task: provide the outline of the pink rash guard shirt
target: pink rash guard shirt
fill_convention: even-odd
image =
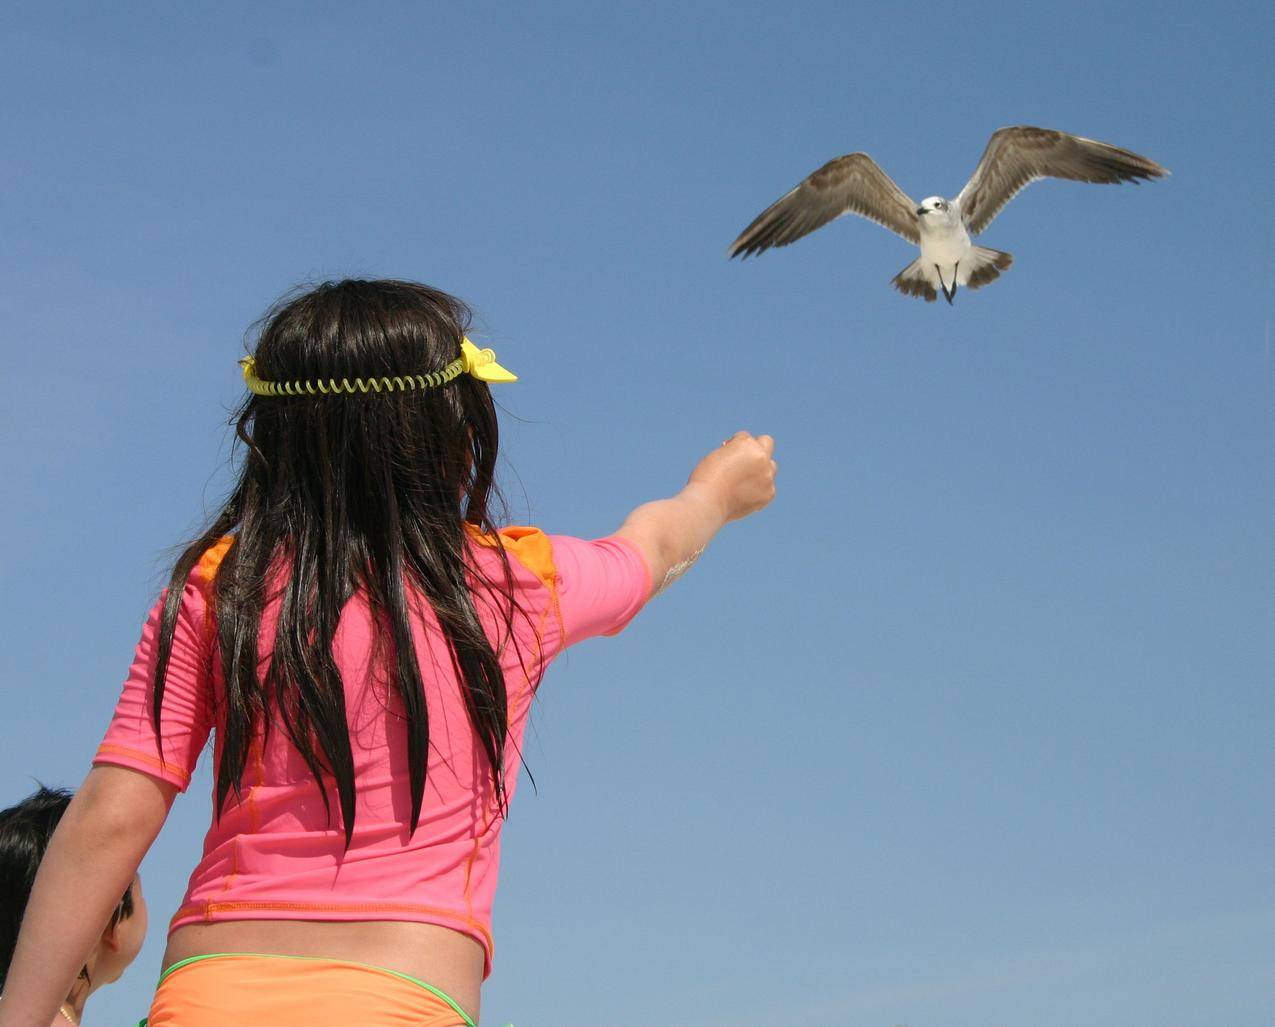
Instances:
[[[409,835],[411,799],[400,698],[371,659],[373,625],[366,602],[356,594],[342,612],[333,647],[344,685],[355,772],[356,812],[352,842],[346,851],[334,794],[331,819],[309,769],[280,726],[251,740],[239,802],[231,795],[206,835],[203,854],[169,930],[186,924],[238,919],[401,920],[437,924],[468,934],[483,946],[489,975],[493,948],[491,914],[498,873],[500,828],[488,764],[472,730],[457,677],[429,603],[417,603],[411,628],[424,682],[429,720],[429,752],[425,793],[418,829]],[[567,646],[597,635],[619,633],[651,595],[650,573],[642,553],[619,536],[593,541],[544,534],[533,528],[508,528],[496,539],[471,533],[470,560],[489,580],[503,581],[496,544],[506,549],[520,613],[514,617],[515,644],[508,644],[497,604],[470,580],[478,614],[500,657],[508,695],[509,728],[505,753],[512,799],[529,706],[542,671]],[[151,701],[163,597],[152,608],[108,730],[93,763],[127,767],[185,789],[211,733],[215,760],[221,757],[216,711],[222,707],[223,687],[212,606],[214,574],[232,540],[226,539],[205,554],[184,588],[162,705],[162,757],[152,725]],[[260,656],[268,663],[278,614],[277,601],[263,612]]]

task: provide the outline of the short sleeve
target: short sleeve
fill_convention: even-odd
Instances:
[[[560,611],[565,647],[598,635],[614,635],[621,631],[644,605],[650,596],[652,581],[645,557],[634,544],[618,536],[591,541],[565,536],[550,536],[557,583],[557,599]]]
[[[94,765],[112,765],[137,770],[185,790],[211,731],[211,659],[212,627],[203,590],[193,582],[185,585],[166,676],[161,713],[162,752],[156,738],[151,712],[151,704],[164,600],[163,594],[150,611],[112,719],[93,761]]]

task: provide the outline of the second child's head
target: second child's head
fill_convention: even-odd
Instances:
[[[0,812],[0,991],[4,985],[33,883],[49,842],[71,799],[69,790],[42,788],[16,805]],[[84,994],[117,980],[136,957],[143,942],[147,926],[147,911],[138,877],[117,905],[78,978],[74,990]]]

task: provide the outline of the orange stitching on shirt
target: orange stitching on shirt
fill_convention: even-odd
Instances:
[[[191,777],[190,773],[181,768],[159,758],[116,743],[109,743],[105,742],[98,746],[93,762],[97,763],[98,757],[107,757],[111,755],[126,756],[156,767],[167,773],[172,773],[180,776],[184,784],[189,784]],[[102,762],[110,762],[108,758]]]
[[[264,783],[264,767],[262,753],[262,744],[259,738],[254,737],[250,745],[256,779],[242,801],[249,819],[250,832],[254,834],[259,833],[260,823],[259,811],[255,799],[255,793]],[[240,869],[240,843],[241,835],[237,834],[232,842],[231,871],[227,876],[222,889],[223,894],[229,890]],[[205,922],[212,922],[211,910],[205,910]]]
[[[256,794],[264,785],[264,740],[258,737],[254,741],[253,750],[255,755],[254,762],[254,768],[256,772],[256,779],[247,796],[246,803],[248,808],[250,827],[253,833],[259,832],[261,822],[259,805],[256,801]]]
[[[237,876],[239,872],[239,855],[240,841],[239,836],[238,833],[232,841],[231,852],[231,869],[224,882],[222,892],[224,894],[228,891],[233,881]],[[210,910],[206,910],[205,920],[211,922],[211,915]]]
[[[467,862],[466,868],[464,890],[464,898],[466,906],[467,916],[471,921],[473,917],[473,907],[471,889],[471,880],[472,870],[479,853],[482,836],[478,834],[474,840],[474,844]]]
[[[549,609],[553,612],[556,618],[561,639],[561,648],[566,649],[569,643],[566,636],[565,623],[561,610],[559,588],[559,579],[552,551],[551,542],[548,548],[548,566],[549,576],[545,583],[550,595],[550,606],[542,620],[541,633],[543,633],[544,626],[548,619]]]

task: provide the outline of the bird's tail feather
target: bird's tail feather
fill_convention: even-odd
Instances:
[[[975,245],[955,268],[946,268],[942,273],[932,264],[923,264],[920,258],[909,264],[891,280],[895,288],[906,295],[922,298],[927,302],[935,302],[941,289],[950,304],[959,286],[976,289],[991,283],[1013,264],[1011,253]]]
[[[1012,264],[1013,258],[1010,253],[980,246],[974,246],[966,257],[961,262],[959,270],[962,285],[973,290],[991,283],[999,277],[1001,272],[1007,270]]]
[[[938,291],[931,280],[932,270],[924,268],[919,257],[904,268],[892,279],[892,283],[897,290],[906,295],[922,298],[927,302],[933,302],[937,299]]]

